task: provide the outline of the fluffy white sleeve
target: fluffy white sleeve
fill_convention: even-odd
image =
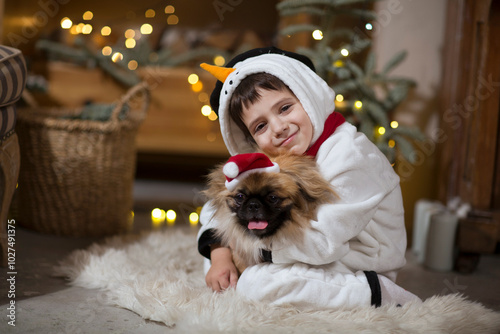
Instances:
[[[382,200],[398,186],[399,178],[395,173],[386,158],[374,144],[370,142],[366,136],[356,131],[355,127],[348,123],[343,123],[328,140],[323,143],[317,155],[316,159],[322,174],[330,183],[340,198],[335,203],[322,205],[318,210],[316,220],[311,221],[311,228],[306,231],[303,243],[295,244],[272,244],[272,258],[274,263],[288,263],[301,262],[316,265],[328,264],[341,259],[350,251],[350,241],[356,238],[367,226],[370,222],[377,224],[373,219]],[[395,214],[401,213],[401,207],[394,207]]]

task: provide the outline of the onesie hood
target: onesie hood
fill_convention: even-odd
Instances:
[[[305,111],[308,115],[313,125],[313,135],[312,144],[317,140],[323,131],[325,121],[334,110],[335,106],[334,102],[335,94],[323,79],[316,74],[311,61],[305,56],[271,47],[251,50],[238,56],[227,64],[225,69],[220,68],[224,73],[215,76],[219,79],[211,96],[211,104],[214,111],[218,113],[221,131],[226,147],[231,155],[254,152],[257,148],[246,139],[243,133],[229,115],[228,108],[231,97],[235,89],[246,76],[262,72],[273,75],[285,83],[300,101]]]

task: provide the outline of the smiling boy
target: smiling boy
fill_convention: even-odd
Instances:
[[[369,305],[400,304],[420,299],[393,283],[398,271],[405,263],[406,236],[399,179],[383,154],[361,133],[334,110],[334,91],[315,73],[313,64],[306,57],[274,48],[265,48],[250,51],[235,58],[217,75],[219,79],[211,99],[212,106],[219,114],[221,133],[231,155],[261,150],[270,155],[286,151],[299,155],[306,154],[314,157],[323,176],[332,186],[340,197],[337,202],[321,206],[301,244],[273,244],[266,262],[247,268],[239,278],[231,258],[230,250],[221,246],[213,233],[218,224],[212,216],[213,210],[209,202],[204,206],[200,218],[202,226],[198,236],[200,254],[211,260],[206,277],[207,285],[217,292],[236,285],[237,291],[251,299],[266,301],[276,304],[290,304],[300,307],[333,307]],[[213,68],[204,66],[214,73]]]

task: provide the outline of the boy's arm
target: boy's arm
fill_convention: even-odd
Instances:
[[[233,262],[231,252],[229,248],[221,246],[219,238],[217,238],[214,232],[216,223],[213,218],[213,208],[208,201],[204,206],[200,215],[200,223],[202,224],[198,235],[198,252],[211,261],[211,266],[205,278],[207,286],[211,287],[215,291],[219,292],[230,287],[235,287],[237,282],[238,276],[237,270]]]
[[[232,259],[231,249],[217,245],[212,245],[211,250],[211,266],[205,278],[207,286],[212,288],[213,291],[219,292],[231,287],[235,288],[238,278],[238,273]]]
[[[328,264],[341,259],[349,252],[349,241],[354,238],[362,232],[370,221],[382,196],[374,196],[362,202],[345,204],[328,204],[321,207],[318,213],[317,220],[311,221],[311,228],[305,230],[303,242],[292,244],[288,243],[284,244],[273,243],[272,248],[272,259],[273,263],[288,263],[301,262],[316,265]]]

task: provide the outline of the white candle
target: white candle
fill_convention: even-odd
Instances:
[[[458,223],[458,216],[446,211],[432,215],[429,226],[425,254],[425,264],[428,268],[439,271],[450,271],[453,269],[454,261],[454,255],[456,235],[456,231]]]

